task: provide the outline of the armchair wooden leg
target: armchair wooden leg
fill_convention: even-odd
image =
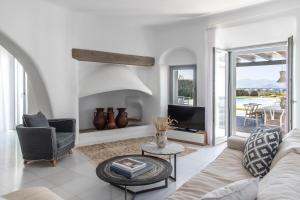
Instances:
[[[50,161],[54,168],[56,166],[57,162],[57,160],[52,160]]]

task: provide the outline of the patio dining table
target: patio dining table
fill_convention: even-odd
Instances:
[[[274,111],[278,113],[282,113],[285,109],[278,105],[273,105],[275,106],[268,106],[262,107],[257,109],[256,112],[260,113],[264,113],[264,111]]]

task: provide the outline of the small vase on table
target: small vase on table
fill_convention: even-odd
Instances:
[[[166,132],[168,131],[158,131],[156,134],[155,141],[158,147],[161,148],[165,148],[167,144],[167,134]]]
[[[156,129],[155,141],[159,149],[160,148],[165,148],[167,144],[168,140],[167,139],[167,131],[171,129],[174,129],[174,123],[177,121],[173,119],[171,119],[168,117],[159,117],[154,120],[154,124]]]

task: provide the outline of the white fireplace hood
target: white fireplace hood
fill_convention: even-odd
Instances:
[[[80,81],[79,88],[79,98],[84,97],[96,94],[108,92],[112,91],[125,90],[134,90],[142,92],[147,94],[152,95],[152,92],[140,79],[129,67],[122,65],[107,65],[109,66],[102,67],[98,70],[90,74]]]

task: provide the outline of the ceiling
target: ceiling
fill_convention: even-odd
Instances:
[[[272,0],[46,0],[48,1],[65,7],[69,9],[80,11],[89,12],[96,12],[100,14],[113,15],[161,15],[163,16],[168,15],[181,16],[179,15],[190,16],[198,16],[221,12],[227,11],[244,7],[261,3],[266,2]]]

